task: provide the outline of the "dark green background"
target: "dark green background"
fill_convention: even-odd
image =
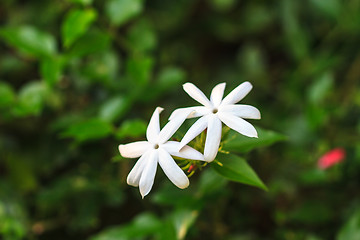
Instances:
[[[351,240],[360,239],[360,142],[359,136],[360,94],[359,90],[360,68],[360,0],[270,0],[266,1],[234,0],[180,0],[176,1],[148,0],[38,0],[34,1],[0,0],[0,233],[3,239],[89,239],[94,240],[137,239],[174,239],[187,231],[186,239],[219,239],[240,240],[263,239],[312,240],[328,239]],[[250,81],[255,87],[242,102],[259,108],[263,119],[250,122],[264,129],[270,129],[286,136],[286,141],[239,154],[248,161],[268,187],[268,192],[256,188],[225,180],[207,168],[191,177],[190,189],[177,190],[159,169],[152,192],[143,201],[137,189],[126,185],[126,177],[135,161],[120,158],[117,148],[119,144],[142,140],[149,119],[156,106],[166,108],[161,118],[163,125],[172,111],[179,107],[197,105],[180,87],[187,81],[193,82],[209,96],[212,87],[221,82],[227,82],[226,94],[243,81]],[[344,162],[324,171],[317,169],[317,161],[321,155],[336,147],[344,148],[347,156]]]

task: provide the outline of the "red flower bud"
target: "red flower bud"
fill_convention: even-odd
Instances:
[[[343,161],[345,157],[346,153],[344,149],[340,148],[336,148],[324,154],[318,161],[318,168],[322,169],[326,169],[334,165]]]

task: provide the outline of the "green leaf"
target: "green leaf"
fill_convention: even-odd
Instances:
[[[188,189],[189,191],[183,191],[175,186],[170,182],[164,182],[164,183],[160,189],[151,197],[151,200],[155,203],[159,205],[166,206],[176,206],[176,208],[191,206],[194,208],[198,208],[201,203],[199,198],[195,198],[193,195],[194,193],[190,191],[191,189]]]
[[[145,21],[140,21],[133,25],[128,33],[127,38],[132,50],[136,52],[138,51],[140,52],[144,52],[149,51],[155,48],[156,47],[157,41],[156,35],[153,29],[149,23],[150,22],[143,20]]]
[[[144,121],[140,119],[136,119],[132,120],[127,120],[122,123],[120,127],[115,134],[118,139],[129,138],[134,138],[139,137],[145,134],[147,127],[147,123]]]
[[[339,0],[325,0],[327,1],[319,0],[310,0],[311,3],[319,10],[325,14],[336,19],[340,14],[342,9],[342,2],[341,4]]]
[[[316,185],[320,183],[325,183],[328,178],[326,172],[320,169],[314,168],[315,169],[304,170],[300,172],[299,177],[299,182],[306,185],[312,186]]]
[[[272,25],[274,13],[268,10],[270,9],[264,5],[260,4],[249,4],[244,11],[244,16],[243,20],[244,24],[243,28],[249,33],[262,32],[264,31]]]
[[[209,168],[202,172],[199,183],[199,190],[202,194],[207,195],[215,192],[216,193],[219,191],[223,191],[225,184],[226,186],[227,180],[218,174],[212,169],[214,168]]]
[[[210,0],[210,3],[212,7],[216,10],[221,11],[227,11],[233,8],[236,2],[235,0]]]
[[[303,202],[297,207],[293,210],[288,210],[286,214],[290,220],[294,222],[312,225],[314,225],[322,223],[324,224],[330,221],[335,218],[333,210],[330,206],[325,205],[323,201],[315,200],[303,200]]]
[[[172,91],[170,90],[176,88],[182,83],[185,82],[186,74],[182,69],[173,66],[169,66],[162,69],[157,77],[157,80],[155,84],[148,87],[151,87],[151,91],[147,91],[147,93],[143,98],[142,100],[148,101],[153,99],[157,97],[166,92]]]
[[[127,62],[127,71],[128,75],[130,78],[132,80],[138,85],[142,86],[149,82],[151,76],[154,60],[153,62],[153,58],[145,56],[138,56],[136,57],[130,58]]]
[[[100,119],[93,118],[93,119],[86,120],[81,122],[70,125],[61,135],[64,137],[70,137],[74,138],[78,141],[84,141],[88,140],[104,138],[108,136],[112,131],[113,129],[112,125],[107,122]]]
[[[67,56],[74,57],[80,57],[82,56],[91,54],[101,52],[109,48],[111,43],[110,36],[106,33],[102,31],[98,30],[90,30],[83,35],[68,49]]]
[[[290,52],[296,60],[300,60],[305,58],[309,53],[309,38],[306,31],[305,31],[300,23],[299,17],[300,1],[290,1],[284,0],[281,1],[282,13],[282,22],[284,30],[285,36]]]
[[[14,155],[10,155],[5,158],[4,164],[5,162],[6,166],[6,170],[7,168],[9,172],[9,177],[16,187],[16,188],[22,192],[28,192],[37,188],[37,181],[35,172],[32,163],[32,161],[23,156]]]
[[[13,109],[13,113],[18,116],[35,115],[39,115],[43,107],[45,98],[47,93],[47,87],[41,82],[30,82],[21,89],[18,95],[17,106]]]
[[[248,152],[256,148],[262,147],[269,146],[277,142],[286,140],[286,137],[283,135],[269,130],[265,130],[257,127],[258,137],[259,138],[250,138],[242,135],[234,131],[230,130],[229,134],[227,135],[226,139],[223,144],[223,150],[228,151],[240,153]]]
[[[314,104],[317,104],[324,100],[327,95],[330,94],[334,84],[334,77],[332,73],[328,72],[324,72],[313,82],[309,88],[307,93],[309,101]]]
[[[24,205],[24,202],[19,195],[18,191],[15,191],[14,187],[15,185],[10,181],[4,180],[0,182],[0,189],[2,190],[0,193],[0,233],[1,239],[6,239],[12,240],[12,239],[16,240],[25,238],[28,229],[27,222],[28,222],[27,211]]]
[[[248,164],[246,160],[242,158],[235,155],[231,154],[218,153],[216,159],[219,162],[213,162],[211,165],[215,170],[218,173],[228,179],[234,181],[254,186],[258,187],[267,191],[267,188],[254,171]]]
[[[40,68],[41,74],[43,78],[49,86],[52,86],[56,84],[60,79],[62,73],[63,63],[63,59],[60,57],[55,57],[54,55],[54,57],[43,59],[41,62]]]
[[[158,232],[158,231],[162,226],[162,222],[155,216],[149,213],[143,213],[137,216],[130,224],[110,228],[89,239],[92,240],[129,240],[141,237],[149,236],[150,234],[154,234]]]
[[[157,84],[159,88],[163,91],[164,91],[177,86],[185,81],[186,75],[185,71],[183,69],[176,67],[170,66],[161,70],[158,77]]]
[[[247,77],[251,78],[255,78],[260,77],[266,72],[266,68],[264,58],[264,54],[262,49],[260,46],[252,44],[248,44],[244,45],[243,49],[239,53],[238,60],[239,64],[242,68]]]
[[[163,222],[161,228],[162,229],[159,229],[155,236],[155,239],[160,240],[166,240],[173,239],[177,239],[177,235],[176,230],[172,221],[172,219],[168,219],[164,221]]]
[[[106,9],[106,13],[110,20],[112,24],[119,26],[125,23],[129,20],[135,17],[140,14],[143,10],[143,1],[141,0],[111,0],[107,2]]]
[[[352,214],[350,217],[342,227],[339,232],[336,239],[339,240],[345,240],[356,239],[360,239],[360,209],[356,209]]]
[[[71,10],[67,15],[64,22],[62,26],[62,35],[64,46],[67,48],[71,45],[81,36],[85,33],[86,33],[92,22],[94,22],[97,16],[97,12],[93,9],[88,8],[90,9],[83,9],[85,10],[77,9]]]
[[[119,57],[114,51],[108,50],[109,51],[104,51],[100,53],[89,56],[87,63],[81,70],[85,77],[90,80],[94,80],[101,83],[103,86],[107,86],[112,89],[119,84],[116,80],[118,77],[120,62]]]
[[[197,210],[183,209],[181,209],[173,213],[172,218],[173,223],[176,230],[177,239],[180,240],[185,239],[186,234],[188,230],[194,223],[199,213]]]
[[[4,28],[0,29],[0,37],[4,39],[8,44],[14,47],[19,51],[24,54],[30,55],[34,56],[38,58],[49,57],[56,53],[56,42],[53,36],[46,33],[42,32],[35,28],[30,26],[21,26],[19,27],[9,28]]]
[[[323,126],[323,125],[329,116],[327,110],[324,108],[316,104],[307,104],[306,112],[307,122],[308,126],[312,128],[310,129],[316,129]]]
[[[11,86],[8,84],[4,82],[0,82],[0,107],[6,107],[10,106],[14,103],[15,99],[15,93]]]
[[[126,98],[122,96],[118,96],[110,99],[105,102],[101,107],[99,115],[100,118],[106,121],[112,122],[118,119],[126,113],[129,108],[131,102],[130,102],[129,98]]]
[[[84,5],[88,5],[92,4],[93,0],[67,0],[70,2]]]

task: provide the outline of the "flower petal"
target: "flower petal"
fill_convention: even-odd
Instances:
[[[165,142],[169,140],[169,139],[178,129],[186,119],[187,117],[192,111],[193,110],[189,109],[187,110],[187,114],[184,110],[183,114],[178,114],[164,126],[164,128],[160,131],[159,136],[157,140],[159,144],[165,143]]]
[[[220,112],[224,112],[229,113],[235,116],[248,119],[261,119],[261,115],[259,110],[256,108],[252,106],[248,105],[224,105],[226,106],[221,106],[219,109]]]
[[[258,137],[256,129],[248,122],[244,120],[243,119],[228,113],[220,113],[218,115],[221,121],[230,128],[244,135],[249,137],[253,137],[257,138]]]
[[[193,118],[202,116],[207,114],[210,113],[210,109],[203,106],[198,106],[194,107],[180,108],[173,111],[169,118],[169,120],[171,120],[178,115],[184,114],[188,114],[187,118]]]
[[[195,100],[204,105],[205,107],[212,108],[212,104],[211,103],[201,90],[197,88],[194,84],[190,83],[185,83],[183,86],[183,88],[188,94],[191,97]]]
[[[179,151],[179,144],[181,143],[174,141],[169,141],[164,144],[160,146],[171,155],[174,156],[180,157],[185,159],[198,160],[204,161],[204,157],[201,153],[194,149],[186,145]]]
[[[252,84],[249,82],[244,82],[237,87],[226,96],[221,103],[222,106],[230,104],[234,104],[240,101],[241,100],[250,92],[252,88]]]
[[[159,151],[155,150],[150,152],[148,158],[145,160],[147,161],[146,165],[143,170],[140,180],[139,185],[140,192],[143,198],[149,193],[153,185],[156,172],[157,168],[158,156],[158,152]]]
[[[146,133],[146,137],[149,142],[154,143],[157,139],[160,132],[160,127],[159,116],[160,114],[164,109],[160,107],[157,107],[153,113],[153,114],[148,125]]]
[[[139,186],[139,183],[141,175],[147,163],[150,151],[146,152],[138,159],[138,160],[128,175],[127,180],[127,184],[135,187]]]
[[[187,176],[186,175],[176,163],[169,153],[162,149],[159,149],[159,163],[164,172],[173,184],[182,189],[183,189],[189,186],[189,180]]]
[[[219,118],[215,115],[214,115],[210,117],[209,116],[207,132],[204,151],[204,155],[205,161],[206,161],[210,162],[214,160],[217,154],[219,147],[221,139],[222,128],[222,124]]]
[[[191,118],[200,117],[208,114],[211,113],[211,109],[208,108],[203,106],[196,106],[198,107],[193,107],[193,109],[194,111],[189,114],[188,118]]]
[[[123,145],[119,145],[119,150],[121,155],[126,158],[135,158],[139,157],[144,154],[144,152],[152,145],[148,142],[146,141],[140,141],[136,142]]]
[[[211,93],[210,100],[212,103],[214,107],[218,107],[220,104],[223,97],[224,92],[226,84],[227,83],[221,83],[217,85],[213,88],[213,89]]]
[[[200,118],[189,128],[189,129],[185,135],[182,139],[178,147],[178,151],[179,150],[182,148],[197,136],[203,131],[204,131],[207,126],[208,116],[204,116]]]

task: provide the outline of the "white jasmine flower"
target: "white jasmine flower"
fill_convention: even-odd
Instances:
[[[217,154],[220,143],[222,130],[222,122],[230,128],[248,137],[257,137],[257,131],[251,124],[243,119],[260,119],[261,117],[259,110],[252,106],[236,104],[248,94],[252,88],[251,82],[244,82],[237,87],[223,99],[223,96],[226,83],[220,83],[214,87],[211,93],[210,100],[192,83],[185,83],[183,86],[184,90],[194,99],[203,105],[194,107],[183,108],[175,110],[168,119],[172,121],[176,119],[180,121],[183,119],[185,114],[189,118],[200,117],[190,128],[180,142],[179,149],[180,149],[192,140],[207,128],[207,136],[206,136],[204,152],[205,161],[213,161]]]
[[[189,146],[185,146],[178,152],[178,146],[179,142],[172,141],[168,141],[184,121],[187,117],[184,115],[168,122],[160,132],[159,116],[163,109],[164,108],[157,107],[152,116],[149,123],[146,134],[147,141],[142,141],[131,143],[124,145],[119,145],[119,149],[120,153],[123,157],[132,158],[140,157],[127,177],[127,184],[134,186],[139,186],[140,192],[143,198],[149,193],[153,185],[158,163],[168,178],[178,187],[182,189],[188,187],[189,183],[188,177],[186,175],[176,163],[171,155],[187,159],[198,160],[204,160],[204,156],[199,152]],[[185,112],[189,111],[188,115],[193,110],[185,110]]]

